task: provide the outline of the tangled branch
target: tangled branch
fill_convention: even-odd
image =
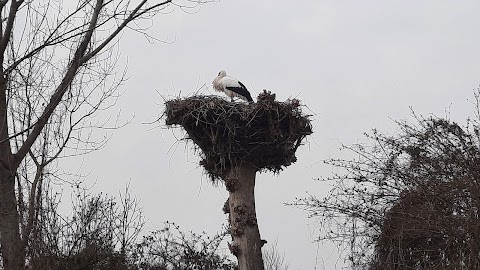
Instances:
[[[309,116],[302,113],[299,100],[293,99],[282,102],[275,101],[275,94],[265,91],[258,96],[258,102],[250,104],[229,102],[214,96],[194,96],[183,99],[179,98],[167,101],[164,115],[168,126],[181,125],[186,131],[189,137],[202,151],[202,159],[200,164],[204,166],[208,174],[213,181],[220,179],[236,164],[245,163],[250,163],[259,170],[267,170],[276,173],[295,162],[296,162],[295,152],[306,136],[312,133],[312,128]]]

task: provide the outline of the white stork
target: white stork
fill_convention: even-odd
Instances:
[[[234,97],[238,97],[249,102],[254,102],[249,92],[245,86],[238,80],[230,76],[227,76],[225,70],[221,70],[212,83],[215,90],[219,92],[223,92],[233,100]]]

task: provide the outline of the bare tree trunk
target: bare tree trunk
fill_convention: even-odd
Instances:
[[[71,142],[76,135],[81,136],[83,128],[98,128],[94,125],[84,125],[88,118],[94,117],[98,111],[108,108],[112,104],[106,103],[109,98],[118,98],[114,91],[121,81],[112,80],[112,88],[104,85],[113,68],[108,58],[99,55],[106,52],[112,52],[113,43],[118,42],[120,33],[129,27],[134,21],[151,18],[169,5],[173,0],[141,0],[132,5],[129,0],[110,1],[104,0],[80,0],[69,8],[64,8],[62,3],[56,9],[48,8],[54,2],[69,2],[67,1],[48,1],[0,0],[0,215],[0,253],[4,269],[9,270],[24,269],[25,258],[30,259],[32,250],[28,245],[32,240],[31,233],[38,216],[37,210],[42,201],[41,195],[43,170],[66,149],[77,142]],[[85,152],[91,151],[91,143],[76,137],[75,141],[88,145]],[[23,195],[27,195],[28,209],[24,210]],[[59,48],[68,48],[59,55],[54,56]],[[146,29],[133,26],[134,30],[144,33]],[[31,179],[32,168],[37,168],[34,180]],[[22,22],[16,24],[17,14]],[[65,60],[56,60],[65,54]],[[29,19],[24,21],[25,15]]]
[[[254,193],[256,168],[250,165],[242,164],[231,169],[225,181],[226,187],[229,192],[229,196],[228,205],[229,211],[230,232],[234,241],[230,245],[231,252],[237,257],[239,270],[264,270],[264,267],[261,250],[262,243],[258,227],[256,215]]]
[[[3,266],[5,270],[23,270],[25,253],[23,248],[19,230],[19,217],[17,209],[17,204],[15,190],[15,168],[12,168],[14,157],[11,151],[10,144],[8,139],[8,130],[7,117],[5,80],[0,78],[0,140],[0,236],[0,242],[2,249]]]
[[[0,230],[1,236],[0,241],[2,247],[3,257],[3,265],[5,270],[17,270],[24,269],[24,252],[19,231],[19,218],[16,206],[15,185],[15,179],[13,175],[9,175],[9,171],[2,170],[0,178]]]

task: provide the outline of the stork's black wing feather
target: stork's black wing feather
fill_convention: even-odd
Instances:
[[[239,81],[238,82],[240,85],[242,87],[246,90],[248,91],[244,84]]]
[[[241,87],[237,87],[227,86],[226,89],[230,90],[236,93],[241,96],[245,97],[246,98],[248,102],[253,102],[251,95],[245,86],[239,81],[238,82]]]

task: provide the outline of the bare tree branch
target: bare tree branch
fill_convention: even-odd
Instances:
[[[97,0],[97,2],[89,24],[89,29],[86,33],[79,46],[75,52],[68,69],[61,83],[56,89],[44,111],[31,132],[23,144],[14,156],[14,161],[13,166],[15,169],[19,165],[47,122],[49,117],[60,102],[64,94],[73,80],[78,70],[83,63],[82,59],[87,49],[97,22],[103,4],[103,0]]]
[[[0,243],[3,266],[6,270],[22,270],[27,258],[33,258],[32,240],[39,236],[41,225],[54,229],[55,219],[66,219],[54,214],[56,196],[48,189],[52,183],[69,184],[76,187],[85,177],[81,172],[73,173],[64,171],[57,165],[61,158],[82,155],[103,147],[110,137],[98,138],[94,131],[105,127],[117,119],[102,115],[102,111],[114,106],[119,95],[118,90],[125,77],[114,74],[116,60],[116,44],[122,31],[130,28],[129,24],[142,19],[150,19],[173,1],[158,0],[154,2],[148,1],[81,0],[71,6],[61,1],[34,1],[0,0],[0,58],[2,66],[0,80]],[[63,246],[52,244],[61,240],[62,236],[52,232],[49,236],[49,250],[53,252]],[[71,246],[73,255],[78,251],[87,236],[87,231],[76,231],[73,226],[69,230],[80,236],[83,242]],[[124,235],[123,245],[135,237]],[[124,201],[124,208],[133,207],[131,203]],[[47,212],[52,221],[41,216]],[[124,229],[132,224],[124,223]],[[141,28],[137,24],[133,30]],[[120,126],[116,121],[114,127]],[[84,216],[88,219],[95,216]]]
[[[142,2],[137,5],[137,6],[123,22],[117,28],[113,33],[96,48],[83,57],[82,62],[87,61],[96,55],[120,33],[130,22],[151,11],[161,6],[167,5],[172,2],[172,0],[168,0],[158,4],[154,5],[143,10],[140,9],[146,4],[147,0],[143,0]]]

